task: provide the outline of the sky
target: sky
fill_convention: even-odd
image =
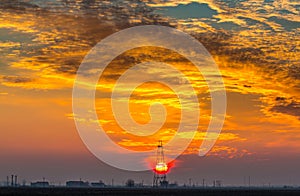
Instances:
[[[53,0],[42,1],[38,0],[3,0],[0,5],[0,161],[0,182],[3,183],[8,175],[15,174],[19,176],[20,182],[24,179],[27,183],[31,181],[40,180],[44,177],[51,182],[57,184],[80,179],[95,181],[102,180],[109,185],[114,178],[114,184],[122,184],[129,178],[151,185],[153,176],[152,171],[138,172],[130,172],[114,168],[97,159],[87,148],[77,132],[74,120],[76,116],[72,109],[72,91],[77,69],[90,50],[100,41],[112,34],[133,26],[156,24],[173,27],[187,33],[200,41],[209,52],[219,68],[225,85],[227,97],[227,110],[223,128],[216,143],[206,156],[199,157],[198,152],[211,118],[211,99],[207,84],[203,77],[186,58],[171,50],[155,47],[145,47],[129,50],[115,58],[105,70],[97,85],[95,104],[98,121],[109,137],[117,144],[127,149],[142,151],[155,149],[160,138],[166,143],[173,137],[177,130],[181,113],[180,103],[175,93],[169,87],[157,82],[148,82],[139,86],[130,97],[130,114],[135,121],[143,125],[150,121],[149,109],[150,103],[157,102],[164,104],[167,114],[164,124],[156,133],[144,138],[130,134],[119,125],[112,112],[110,98],[114,85],[120,76],[135,64],[152,61],[167,63],[175,67],[187,76],[196,92],[201,113],[196,134],[188,148],[176,160],[167,178],[172,182],[188,183],[190,177],[196,185],[206,179],[208,186],[214,180],[221,180],[226,185],[245,185],[245,178],[251,177],[252,185],[300,185],[300,174],[298,168],[300,161],[300,32],[299,2],[291,0],[202,0],[198,1],[148,0],[123,1]],[[151,69],[144,66],[142,74],[153,73],[172,82],[173,74],[158,65]],[[182,139],[190,139],[189,135],[182,134]]]

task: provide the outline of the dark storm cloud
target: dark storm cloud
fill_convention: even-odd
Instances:
[[[273,16],[271,17],[267,20],[275,22],[280,25],[286,30],[288,31],[295,30],[299,28],[300,28],[300,22],[288,20],[283,18],[275,17],[277,16]]]
[[[273,106],[271,109],[271,111],[282,113],[290,115],[299,117],[300,120],[300,103],[292,99],[288,99],[284,97],[276,97],[275,102],[276,100],[277,105]]]
[[[40,7],[36,5],[25,1],[13,0],[1,0],[0,8],[4,8],[9,9],[9,8],[14,9],[21,9],[23,10],[29,8],[38,8]]]
[[[274,31],[274,30],[271,26],[266,23],[262,22],[258,20],[243,16],[239,16],[236,18],[244,20],[247,24],[247,26],[251,27],[253,26],[260,25],[261,29],[270,30]]]
[[[1,77],[0,75],[0,80],[2,84],[2,82],[7,83],[27,83],[32,81],[32,79],[27,77],[21,76],[3,76]]]

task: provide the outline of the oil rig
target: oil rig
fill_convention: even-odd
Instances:
[[[152,170],[154,170],[153,187],[166,187],[168,186],[167,175],[166,175],[169,170],[169,168],[164,159],[164,153],[163,149],[162,140],[159,140],[159,143],[157,147],[156,162],[155,168]]]

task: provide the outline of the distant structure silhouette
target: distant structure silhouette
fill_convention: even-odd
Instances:
[[[164,153],[163,149],[162,140],[160,140],[158,145],[157,147],[156,164],[154,170],[153,187],[159,187],[157,186],[166,187],[168,186],[168,182],[167,179],[166,174],[168,171],[168,166],[165,162],[164,157]]]
[[[31,182],[31,187],[42,188],[46,188],[50,187],[50,186],[49,182],[42,180],[44,181]]]
[[[13,188],[14,184],[14,175],[11,175],[11,185]]]
[[[82,187],[89,187],[89,182],[84,182],[80,180],[81,181],[67,181],[66,184],[67,187],[77,188]]]
[[[129,178],[126,182],[126,187],[134,187],[135,185],[135,184],[134,180],[130,179]]]
[[[14,181],[15,179],[14,186],[18,186],[18,179],[17,181],[18,177],[19,176],[15,175],[15,177]]]
[[[91,182],[90,186],[93,187],[98,187],[96,188],[105,187],[106,186],[104,182],[100,180],[99,182]]]

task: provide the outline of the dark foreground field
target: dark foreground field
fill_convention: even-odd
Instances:
[[[300,189],[279,189],[281,188],[273,189],[263,189],[259,188],[255,189],[231,188],[207,189],[194,189],[180,188],[166,189],[144,188],[0,188],[0,195],[7,195],[22,196],[33,195],[54,196],[63,195],[82,196],[107,195],[111,196],[120,195],[141,195],[145,196],[150,195],[165,196],[177,196],[181,195],[194,196],[194,195],[201,196],[211,196],[218,195],[222,196],[249,195],[273,196],[280,195],[300,195]]]

